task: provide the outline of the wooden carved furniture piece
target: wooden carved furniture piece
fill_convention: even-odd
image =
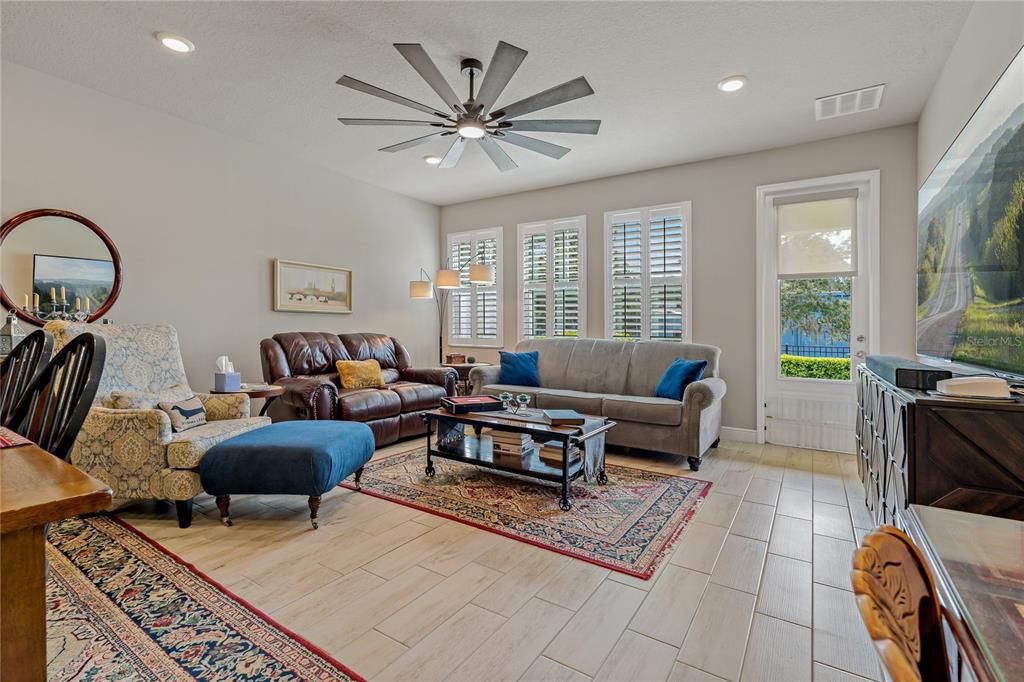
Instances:
[[[909,504],[922,504],[988,515],[1024,520],[1024,436],[1024,401],[997,402],[935,397],[923,391],[898,388],[862,365],[858,370],[857,391],[858,395],[857,442],[858,466],[865,489],[865,502],[876,523],[904,527],[903,515]]]
[[[6,682],[41,682],[46,679],[45,561],[44,551],[45,524],[78,515],[109,509],[112,501],[110,487],[34,445],[27,444],[0,450],[0,585],[0,643],[3,655],[0,661],[0,677]]]
[[[949,682],[950,678],[935,582],[920,552],[903,532],[893,526],[885,525],[867,535],[853,555],[851,581],[861,616],[886,669],[894,682]]]
[[[16,405],[23,395],[30,382],[49,361],[52,354],[54,340],[52,335],[43,330],[38,330],[27,336],[0,364],[0,425],[5,425]]]
[[[562,484],[558,506],[565,512],[572,508],[569,492],[569,484],[584,473],[585,449],[587,441],[606,433],[616,426],[616,422],[603,417],[588,417],[587,423],[582,426],[553,426],[542,423],[507,417],[495,412],[454,414],[438,409],[424,413],[423,418],[427,424],[427,458],[425,473],[430,478],[436,473],[431,459],[436,457]],[[542,461],[535,451],[516,460],[505,457],[495,457],[488,438],[480,438],[483,428],[499,431],[531,435],[539,443],[557,441],[562,447],[561,467],[552,466]],[[602,485],[607,483],[603,465],[603,444],[596,481]],[[475,439],[464,438],[463,426],[470,426],[476,435]],[[580,448],[581,456],[571,461],[568,455],[571,448]]]
[[[979,682],[1024,680],[1024,522],[913,504],[904,516],[908,534],[919,548],[937,584],[937,591],[944,618],[947,646],[953,680],[975,680]]]

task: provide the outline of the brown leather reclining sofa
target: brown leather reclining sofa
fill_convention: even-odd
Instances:
[[[262,340],[260,346],[264,381],[285,387],[286,392],[272,404],[269,413],[277,421],[304,419],[335,419],[363,422],[372,428],[378,446],[426,433],[425,424],[420,416],[424,411],[437,408],[442,397],[455,395],[458,373],[452,368],[413,369],[408,351],[398,340],[387,335],[362,333],[340,334],[313,332],[288,332]],[[341,389],[335,362],[339,360],[363,360],[374,359],[379,362],[386,385],[382,388]]]

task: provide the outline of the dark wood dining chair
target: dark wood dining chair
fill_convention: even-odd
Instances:
[[[31,381],[51,358],[54,341],[53,335],[41,329],[25,337],[0,364],[0,425],[6,425],[11,414]]]
[[[943,629],[943,613],[935,581],[922,553],[907,535],[893,526],[883,525],[865,537],[861,546],[853,553],[851,580],[860,613],[885,668],[894,682],[949,682],[951,676]]]
[[[75,440],[96,395],[105,360],[106,348],[103,338],[89,333],[83,333],[69,341],[33,379],[12,414],[7,427],[35,442],[38,446],[63,460],[67,460]]]

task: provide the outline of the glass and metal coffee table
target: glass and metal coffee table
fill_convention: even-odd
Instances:
[[[593,470],[598,484],[607,484],[604,462],[604,435],[617,424],[604,417],[586,416],[586,422],[579,426],[554,426],[541,422],[540,410],[521,410],[517,415],[505,411],[455,414],[439,409],[423,413],[427,426],[427,459],[425,473],[429,478],[435,475],[432,459],[436,457],[562,484],[558,507],[564,511],[571,510],[570,483],[585,473],[585,469]],[[527,434],[542,443],[558,442],[562,447],[561,466],[557,467],[542,461],[537,446],[520,457],[495,456],[490,439],[481,436],[484,428],[512,433]],[[570,461],[569,452],[578,447],[581,456]],[[473,430],[474,438],[467,437],[466,426]]]

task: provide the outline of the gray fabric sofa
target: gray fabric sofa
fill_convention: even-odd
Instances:
[[[499,384],[499,365],[473,368],[470,374],[474,394],[524,393],[531,396],[531,405],[543,409],[572,409],[586,414],[606,416],[618,423],[608,434],[609,444],[686,456],[692,470],[697,471],[708,450],[717,446],[721,428],[722,400],[726,393],[726,384],[719,376],[720,349],[715,346],[661,341],[626,342],[596,339],[541,339],[519,342],[515,352],[539,351],[538,370],[541,387],[530,387]],[[687,386],[682,401],[654,397],[655,389],[665,369],[676,358],[708,361],[703,379]]]

